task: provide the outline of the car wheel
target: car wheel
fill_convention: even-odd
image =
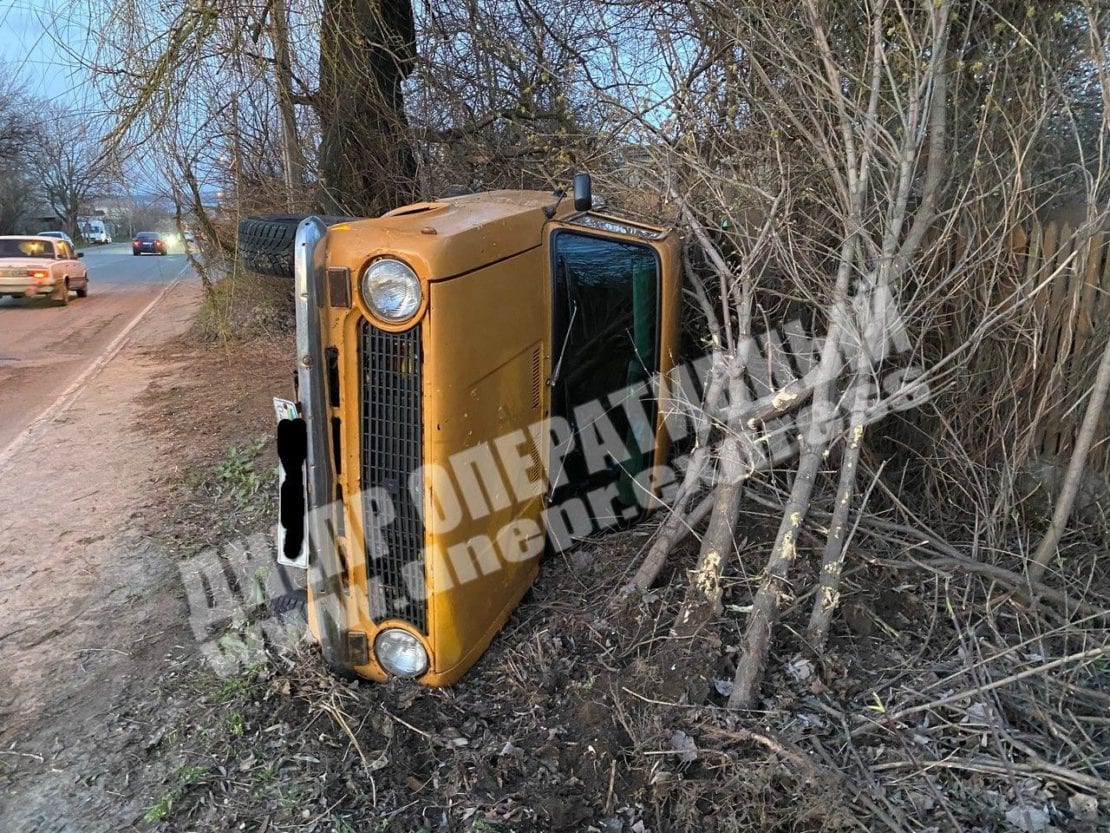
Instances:
[[[269,602],[271,612],[285,624],[304,628],[307,624],[307,594],[304,588],[293,590]]]
[[[133,255],[135,256],[139,256],[140,254],[141,253],[137,251],[133,251]]]
[[[76,294],[78,298],[84,298],[88,297],[89,287],[87,277],[82,288],[77,289]]]
[[[262,217],[249,217],[242,220],[238,228],[238,249],[243,265],[251,271],[261,274],[289,278],[293,277],[293,260],[296,230],[300,223],[308,215],[270,215]],[[350,217],[319,216],[327,226],[354,219]]]
[[[66,278],[63,284],[59,299],[57,299],[61,306],[65,306],[69,304],[69,298],[70,290],[68,277]]]

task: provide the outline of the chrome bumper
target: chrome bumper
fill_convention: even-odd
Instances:
[[[327,226],[317,217],[308,217],[299,225],[295,239],[294,272],[296,303],[296,332],[298,396],[307,436],[306,480],[308,495],[306,531],[309,537],[308,583],[311,588],[320,645],[327,664],[337,670],[350,671],[352,667],[348,648],[343,596],[344,578],[335,540],[340,508],[337,503],[326,389],[322,318],[326,312],[324,304],[325,241]]]

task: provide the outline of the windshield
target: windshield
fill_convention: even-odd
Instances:
[[[55,248],[52,242],[27,238],[21,239],[0,239],[0,257],[9,258],[29,257],[36,258],[48,258],[53,259],[55,255]]]
[[[141,240],[154,240],[159,239],[159,234],[152,232],[140,232],[136,235],[136,239]]]

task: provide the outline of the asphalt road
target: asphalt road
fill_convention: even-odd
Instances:
[[[192,272],[185,254],[132,256],[129,242],[84,249],[89,275],[89,295],[86,299],[72,296],[68,307],[56,306],[50,300],[0,299],[0,458],[39,417],[48,412],[55,403],[120,343],[120,339],[168,285]]]

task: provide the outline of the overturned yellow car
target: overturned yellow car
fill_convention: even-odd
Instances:
[[[542,553],[643,515],[655,501],[668,444],[660,404],[662,382],[675,361],[680,285],[680,244],[673,232],[592,211],[588,178],[578,176],[573,198],[560,192],[498,191],[410,205],[378,218],[328,224],[310,217],[297,228],[294,267],[297,322],[297,394],[277,428],[281,464],[280,559],[308,570],[310,628],[332,669],[376,680],[403,676],[433,687],[452,684],[477,661],[532,583]]]

